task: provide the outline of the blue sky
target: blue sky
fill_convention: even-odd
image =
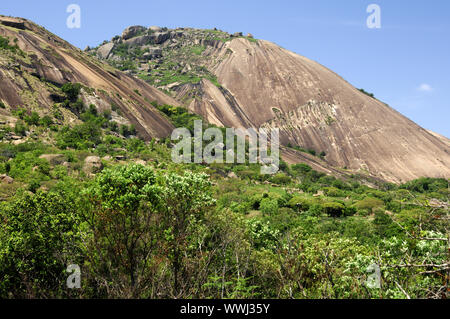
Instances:
[[[401,0],[280,0],[274,1],[258,0],[223,1],[201,0],[158,1],[148,0],[109,1],[103,0],[52,0],[28,1],[22,0],[0,2],[0,14],[24,17],[32,20],[80,48],[93,46],[122,32],[125,27],[132,25],[179,27],[217,28],[230,32],[252,33],[256,37],[274,42],[285,48],[312,59],[333,70],[355,86],[373,92],[375,96],[425,128],[450,137],[450,104],[449,100],[450,86],[450,0],[413,1]],[[70,29],[66,27],[67,6],[73,3],[81,6],[81,29]],[[368,29],[365,21],[369,15],[366,11],[367,6],[374,3],[381,7],[381,29]]]

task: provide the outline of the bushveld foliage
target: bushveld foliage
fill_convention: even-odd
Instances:
[[[19,190],[1,189],[5,198],[0,207],[0,297],[5,298],[45,298],[49,297],[94,298],[255,298],[396,298],[417,297],[441,298],[445,296],[445,275],[448,270],[446,232],[444,218],[449,214],[444,202],[448,195],[444,180],[426,179],[429,190],[423,190],[424,180],[415,181],[387,191],[376,190],[353,181],[353,185],[314,173],[305,166],[291,167],[284,173],[290,180],[281,179],[283,186],[259,181],[244,171],[252,171],[257,175],[259,169],[243,165],[180,166],[166,162],[163,154],[170,151],[164,146],[141,145],[137,156],[155,159],[147,166],[132,164],[110,165],[93,179],[83,175],[78,164],[85,151],[70,150],[62,151],[41,144],[12,146],[3,144],[0,149],[2,160],[0,170],[14,177]],[[66,269],[68,264],[78,264],[82,272],[82,288],[77,290],[66,289]],[[381,265],[381,289],[367,287],[367,266]],[[48,151],[59,152],[71,166],[50,165],[38,155]],[[224,173],[234,171],[238,178],[223,178]],[[317,190],[324,190],[324,196],[313,196]],[[31,193],[28,189],[33,180],[37,184]]]
[[[170,140],[145,142],[133,136],[133,128],[127,127],[128,134],[121,134],[108,113],[99,114],[93,106],[72,107],[78,102],[79,86],[67,85],[63,90],[65,106],[80,116],[79,125],[51,128],[55,118],[18,111],[25,122],[20,124],[44,133],[53,143],[34,140],[19,144],[0,142],[0,173],[12,178],[13,182],[0,184],[0,298],[409,298],[448,298],[448,180],[423,178],[402,185],[380,184],[375,187],[365,186],[358,177],[341,180],[316,171],[306,164],[289,165],[281,161],[279,173],[273,176],[260,174],[260,166],[256,164],[176,164],[170,161]],[[197,117],[179,108],[154,105],[174,123],[189,127]],[[81,289],[68,289],[66,267],[75,263],[81,268]],[[93,155],[102,157],[103,170],[94,176],[83,171],[84,159]],[[374,264],[381,268],[380,288],[366,285],[371,273],[366,270]]]

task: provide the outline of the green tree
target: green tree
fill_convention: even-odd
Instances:
[[[141,165],[132,164],[104,170],[96,179],[93,185],[85,190],[84,194],[88,199],[90,207],[85,217],[94,234],[89,257],[92,268],[93,282],[109,283],[109,287],[100,287],[109,290],[109,296],[118,296],[139,297],[151,282],[151,257],[156,244],[156,238],[157,214],[162,208],[161,194],[162,188],[156,184],[156,176],[152,170]]]
[[[62,92],[65,93],[65,94],[70,101],[75,101],[80,93],[81,89],[81,84],[77,83],[72,83],[68,82],[61,87]]]
[[[201,220],[208,207],[214,204],[211,192],[211,183],[207,175],[187,172],[182,175],[171,173],[165,175],[161,178],[162,186],[161,199],[163,203],[163,221],[165,237],[169,250],[169,257],[173,274],[173,297],[179,297],[182,293],[183,289],[189,284],[189,279],[186,275],[186,268],[183,262],[183,253],[186,249],[187,245],[188,228],[193,220]]]
[[[68,292],[65,288],[65,281],[67,277],[65,270],[68,264],[82,264],[82,251],[81,240],[82,234],[76,206],[73,199],[64,192],[40,192],[36,194],[24,193],[16,196],[13,201],[0,208],[0,253],[0,298],[54,298],[63,296]]]

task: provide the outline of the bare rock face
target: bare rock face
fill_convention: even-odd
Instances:
[[[97,51],[97,54],[100,59],[107,59],[109,56],[111,52],[114,47],[114,43],[113,42],[109,42],[99,47]]]
[[[327,154],[320,157],[309,156],[286,147],[282,147],[282,157],[290,163],[305,162],[318,170],[338,176],[357,173],[382,181],[401,182],[425,176],[450,178],[450,142],[447,138],[428,132],[380,101],[359,91],[339,76],[318,63],[263,40],[255,40],[250,33],[244,38],[242,31],[231,35],[224,32],[186,28],[166,31],[154,28],[148,31],[153,46],[160,46],[161,55],[146,53],[137,63],[151,59],[157,59],[148,72],[151,84],[159,85],[165,72],[170,71],[202,78],[199,82],[180,81],[176,79],[159,87],[170,92],[191,111],[200,115],[206,120],[216,125],[237,128],[279,128],[282,146],[298,146],[304,149],[315,150],[316,154]],[[202,46],[204,50],[189,54],[196,46]],[[140,46],[147,49],[148,45]]]
[[[157,58],[162,56],[162,49],[158,47],[149,47],[148,50],[148,52],[144,53],[143,56],[144,59],[150,59]]]
[[[146,44],[150,43],[151,39],[151,37],[147,35],[142,35],[144,36],[140,36],[134,37],[123,42],[129,45],[129,47],[133,47],[146,45]]]
[[[83,171],[88,174],[95,174],[99,172],[103,169],[103,165],[101,161],[100,157],[96,156],[89,156],[85,158],[84,164]]]
[[[49,88],[46,82],[62,85],[68,82],[79,83],[96,91],[95,98],[99,101],[99,105],[115,105],[129,124],[133,124],[141,137],[148,140],[155,137],[165,137],[171,134],[174,126],[151,105],[151,101],[156,101],[160,104],[181,105],[177,101],[141,80],[114,69],[105,63],[101,62],[49,32],[43,28],[25,19],[0,16],[0,21],[7,21],[7,28],[4,23],[0,23],[0,36],[11,39],[17,39],[17,45],[24,53],[26,58],[19,56],[13,61],[6,59],[0,59],[0,100],[11,106],[30,106],[43,110],[52,108],[58,95],[55,91]],[[125,37],[138,34],[140,30],[147,31],[142,27],[131,27],[125,33]],[[107,57],[111,50],[112,43],[108,43],[101,47],[100,55]],[[26,27],[26,33],[21,28],[22,24]]]
[[[122,36],[123,39],[126,40],[136,36],[140,33],[146,31],[146,28],[142,26],[130,26],[123,31]]]
[[[450,145],[448,139],[428,132],[387,105],[361,92],[333,72],[313,61],[282,48],[270,42],[261,40],[256,43],[243,38],[236,38],[217,49],[210,51],[211,58],[221,62],[208,66],[223,87],[219,88],[204,79],[196,88],[201,94],[201,98],[193,100],[189,105],[189,109],[203,116],[214,124],[230,127],[250,127],[279,128],[282,145],[290,144],[326,153],[325,161],[330,167],[339,168],[347,167],[350,171],[366,173],[381,180],[393,182],[403,182],[424,176],[450,178]],[[289,153],[289,162],[293,163],[305,161],[304,157]],[[188,90],[180,87],[177,98],[182,99]]]
[[[156,44],[161,44],[168,40],[170,37],[170,33],[168,32],[155,32],[150,36],[152,41]]]

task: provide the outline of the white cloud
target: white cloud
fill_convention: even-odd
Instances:
[[[418,91],[425,92],[429,92],[433,91],[433,89],[431,85],[425,83],[421,84],[418,88]]]

